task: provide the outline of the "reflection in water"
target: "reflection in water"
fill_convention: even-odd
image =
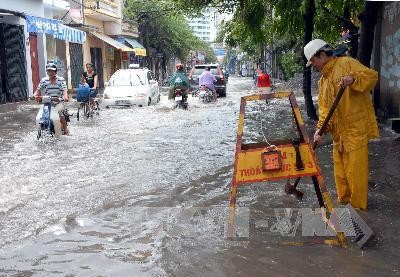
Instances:
[[[270,99],[267,104],[265,101],[251,101],[246,105],[245,116],[244,134],[243,141],[245,143],[273,142],[274,140],[281,139],[292,141],[297,136],[295,123],[290,103],[288,99]]]

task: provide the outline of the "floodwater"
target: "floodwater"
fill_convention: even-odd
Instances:
[[[280,216],[289,216],[289,223],[295,224],[299,208],[317,208],[318,204],[310,180],[304,178],[299,188],[306,194],[302,203],[284,193],[282,181],[276,181],[248,185],[238,188],[237,215],[239,229],[235,238],[226,238],[230,185],[233,173],[237,120],[239,113],[240,97],[251,93],[252,79],[231,77],[228,84],[227,97],[218,99],[217,103],[203,104],[191,99],[189,111],[175,110],[164,94],[157,105],[144,108],[114,109],[102,110],[100,116],[77,122],[74,117],[70,125],[71,136],[56,140],[37,140],[33,122],[39,106],[25,103],[16,111],[0,114],[0,276],[322,276],[400,276],[399,226],[399,194],[397,187],[400,181],[400,141],[397,136],[386,129],[382,129],[383,138],[371,143],[371,177],[369,210],[360,213],[377,235],[376,242],[369,249],[361,250],[350,242],[348,250],[316,243],[305,246],[288,246],[283,244],[288,241],[313,241],[313,237],[303,237],[300,226],[290,234],[275,224]],[[258,142],[278,138],[299,136],[293,130],[293,122],[288,104],[273,100],[267,103],[260,101],[246,108],[245,142]],[[331,146],[328,138],[317,151],[318,160],[333,200],[335,200],[335,189],[332,179]],[[296,100],[303,106],[303,98],[299,93]],[[76,111],[71,103],[71,112]],[[313,133],[312,124],[308,132]]]

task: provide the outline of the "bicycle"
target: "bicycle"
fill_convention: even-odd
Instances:
[[[84,118],[92,118],[95,113],[99,116],[99,104],[97,100],[94,100],[94,106],[93,108],[91,104],[90,106],[90,102],[89,98],[91,93],[91,91],[89,87],[82,87],[77,89],[77,101],[80,102],[77,113],[77,120],[78,122],[81,116],[81,113]]]

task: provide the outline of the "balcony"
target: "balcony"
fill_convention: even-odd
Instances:
[[[139,36],[138,27],[137,29],[137,24],[132,23],[134,22],[129,22],[124,20],[122,22],[122,35],[126,36],[137,37]]]
[[[85,0],[84,3],[85,8],[84,11],[85,16],[86,16],[102,21],[117,21],[121,19],[121,11],[120,11],[118,3],[111,2],[106,0]]]
[[[70,7],[70,5],[68,1],[60,0],[44,0],[43,3],[45,8],[50,10],[59,11],[68,11]]]

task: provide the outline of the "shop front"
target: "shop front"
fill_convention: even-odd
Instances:
[[[58,76],[63,77],[67,82],[69,89],[74,83],[77,87],[80,78],[74,73],[77,71],[75,62],[71,67],[71,56],[73,57],[72,61],[78,60],[82,61],[83,53],[79,49],[79,47],[75,48],[71,47],[71,45],[76,44],[82,45],[84,43],[86,36],[85,32],[77,30],[62,24],[61,20],[50,19],[31,16],[27,16],[27,24],[30,35],[30,40],[35,42],[35,37],[39,34],[43,34],[45,37],[46,45],[45,58],[46,62],[54,62],[57,66],[58,72]],[[39,68],[36,64],[35,57],[31,57],[32,61],[33,81],[35,89],[37,80],[37,76],[43,77],[45,73],[43,72],[35,72]],[[79,75],[82,73],[82,62],[80,65]],[[78,51],[70,52],[71,49],[77,49]],[[34,47],[31,47],[31,52],[35,50]],[[74,80],[70,80],[72,76]],[[70,67],[71,71],[68,70]]]
[[[124,36],[118,36],[114,38],[119,42],[124,44],[130,47],[135,51],[133,52],[129,52],[127,59],[128,59],[128,64],[133,64],[131,63],[139,64],[144,67],[145,59],[146,55],[147,57],[147,53],[145,47],[139,43],[136,39],[130,37]]]
[[[135,51],[135,50],[104,34],[96,32],[90,32],[91,35],[97,39],[97,41],[101,41],[104,42],[104,56],[105,60],[104,67],[104,79],[108,81],[112,74],[119,69],[124,68],[128,68],[129,62],[129,55]],[[101,54],[101,49],[98,47],[92,47],[96,42],[92,41],[91,48],[90,46],[91,54],[91,60],[95,65],[99,63],[101,64],[102,57]],[[95,66],[97,71],[99,68]]]

